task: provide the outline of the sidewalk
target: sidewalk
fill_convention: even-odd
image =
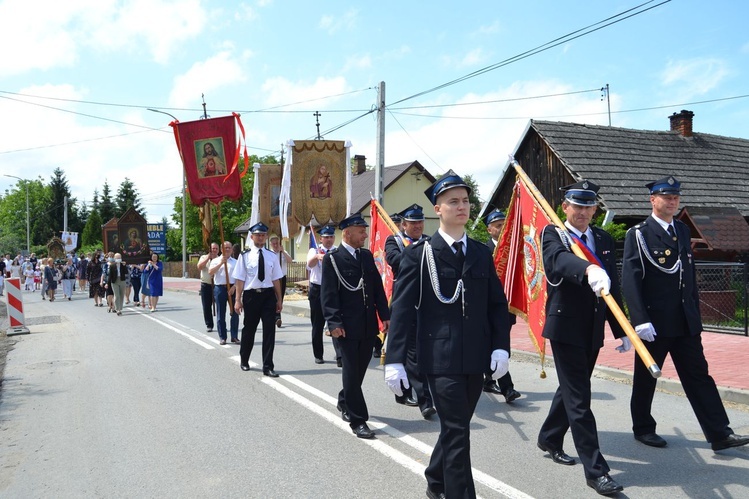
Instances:
[[[749,376],[744,366],[749,354],[749,337],[730,334],[703,332],[702,341],[706,357],[710,367],[710,373],[717,385],[723,400],[749,405]],[[600,351],[597,363],[597,369],[601,374],[616,378],[630,380],[632,375],[634,350],[622,355],[614,349],[620,342],[612,337],[607,325],[605,345]],[[540,370],[540,361],[528,331],[528,325],[519,318],[512,330],[511,346],[513,356],[531,362],[537,362]],[[670,356],[663,367],[658,387],[668,392],[684,394]],[[185,279],[164,277],[164,288],[173,291],[195,293],[199,291],[200,283],[199,279]],[[284,313],[309,318],[309,303],[306,299],[298,300],[287,299],[284,303]],[[553,359],[550,346],[547,341],[545,371],[553,371]]]

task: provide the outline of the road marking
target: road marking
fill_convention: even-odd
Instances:
[[[151,315],[141,312],[144,317],[151,320],[176,333],[183,336],[206,349],[215,349],[215,347],[181,330],[176,327],[171,325],[164,321],[156,318]]]
[[[271,387],[340,428],[348,432],[351,430],[348,424],[341,420],[340,416],[324,408],[273,379],[264,377],[261,381]],[[362,442],[370,446],[382,454],[423,478],[425,466],[382,441],[376,439],[370,440],[362,439]],[[475,480],[505,497],[513,499],[533,499],[531,496],[477,469],[472,467],[472,472]],[[374,428],[383,432],[428,456],[432,454],[433,448],[417,439],[408,435],[393,427],[374,418],[370,418],[369,425]],[[281,375],[280,378],[333,406],[337,406],[337,399],[291,375]],[[239,361],[238,356],[231,358]]]

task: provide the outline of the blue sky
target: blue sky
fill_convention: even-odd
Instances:
[[[450,169],[474,176],[486,198],[530,118],[608,125],[607,102],[599,89],[609,83],[613,126],[655,130],[668,129],[668,115],[686,108],[695,112],[694,131],[749,139],[749,97],[749,73],[749,2],[682,0],[648,2],[651,10],[492,71],[396,104],[401,100],[462,77],[642,4],[645,0],[506,1],[360,2],[329,1],[109,0],[0,0],[0,41],[5,59],[0,71],[0,113],[1,117],[0,173],[48,180],[56,166],[64,170],[74,196],[88,202],[107,179],[113,191],[128,176],[141,194],[150,222],[169,214],[181,186],[181,165],[166,116],[146,111],[148,107],[164,110],[187,122],[201,117],[201,93],[213,117],[241,112],[251,154],[278,154],[286,139],[310,139],[316,135],[314,112],[319,110],[322,133],[368,112],[377,102],[376,86],[384,80],[389,111],[386,123],[385,165],[417,160],[436,176]],[[376,120],[371,113],[323,137],[353,142],[352,154],[366,155],[368,165],[376,162]],[[0,193],[15,185],[16,180],[0,176]]]

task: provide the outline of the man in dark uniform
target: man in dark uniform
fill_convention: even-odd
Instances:
[[[616,348],[621,352],[628,351],[632,345],[623,330],[600,296],[610,292],[618,304],[622,304],[616,266],[614,239],[604,230],[589,225],[597,209],[596,195],[600,187],[589,181],[583,181],[561,188],[565,192],[562,207],[567,218],[565,224],[569,232],[565,232],[554,225],[546,226],[542,233],[543,263],[549,285],[543,336],[550,340],[559,384],[552,401],[548,415],[540,430],[537,444],[540,449],[549,453],[556,464],[573,465],[576,461],[563,451],[564,436],[569,429],[584,469],[587,484],[602,495],[614,494],[624,489],[608,475],[610,468],[600,451],[595,418],[591,409],[591,377],[599,351],[604,342],[604,324],[607,319],[615,337],[622,339],[622,345]],[[583,247],[587,247],[600,263],[595,265],[571,252],[572,237]]]
[[[385,243],[386,259],[393,272],[393,289],[398,285],[398,278],[402,253],[407,245],[413,244],[429,237],[423,235],[424,223],[423,208],[416,203],[398,214],[402,224],[402,231],[387,238]],[[409,337],[410,342],[408,346],[406,368],[410,387],[405,389],[402,396],[395,395],[395,402],[409,406],[419,406],[422,415],[426,420],[436,413],[425,377],[419,371],[417,362],[416,345],[416,337],[412,333]],[[411,327],[415,330],[415,322]]]
[[[343,420],[349,422],[353,432],[358,438],[374,438],[374,434],[366,424],[369,416],[361,386],[369,364],[375,337],[379,334],[378,315],[384,330],[388,329],[390,316],[387,300],[380,275],[371,252],[363,248],[367,235],[366,229],[368,225],[358,213],[341,220],[339,227],[343,232],[341,245],[327,253],[323,259],[321,297],[323,312],[332,337],[338,339],[342,360],[342,389],[339,393],[337,408],[341,411]]]
[[[311,340],[315,362],[320,365],[324,363],[323,354],[324,350],[323,343],[323,335],[325,323],[325,319],[322,308],[321,299],[322,267],[322,262],[325,254],[335,248],[335,226],[327,225],[318,230],[321,239],[320,244],[317,248],[310,248],[307,255],[307,267],[309,271],[309,279],[310,285],[308,295],[310,307],[310,318],[312,326]],[[337,338],[332,340],[336,354],[337,365],[341,368],[342,364]]]
[[[714,381],[709,374],[701,340],[702,326],[694,261],[691,251],[689,227],[674,218],[679,209],[681,191],[680,184],[672,175],[648,184],[652,213],[645,221],[631,228],[626,234],[623,267],[623,291],[628,307],[632,324],[658,366],[662,367],[666,355],[670,354],[688,399],[707,439],[714,451],[749,444],[749,436],[736,435],[729,426],[729,421]],[[649,446],[665,447],[668,443],[656,433],[656,422],[650,413],[656,382],[642,362],[635,361],[631,409],[635,439]]]
[[[385,371],[386,383],[397,396],[408,383],[405,367],[411,336],[416,335],[418,368],[425,375],[440,421],[440,433],[425,473],[427,481],[427,497],[467,498],[476,496],[471,468],[470,449],[470,422],[482,391],[483,373],[489,365],[495,372],[494,377],[499,378],[507,372],[509,364],[509,321],[506,298],[494,268],[490,253],[486,246],[466,236],[465,227],[470,215],[470,187],[451,170],[424,191],[440,220],[440,229],[430,238],[408,246],[403,252],[399,267],[398,281],[392,303],[392,329],[389,335]]]
[[[509,371],[497,380],[493,379],[491,371],[485,372],[483,391],[491,393],[502,394],[508,404],[521,397],[521,393],[515,390],[511,375]],[[505,222],[506,217],[504,213],[498,209],[493,209],[484,219],[485,224],[490,235],[490,239],[486,243],[493,256],[496,247],[498,243],[498,239]],[[516,316],[510,313],[510,326],[516,324]]]
[[[250,227],[251,246],[241,253],[232,273],[235,283],[235,310],[239,315],[246,309],[244,318],[240,348],[240,368],[244,371],[250,371],[249,360],[253,345],[258,324],[262,320],[263,330],[262,355],[263,375],[271,377],[278,377],[274,370],[273,356],[275,341],[276,314],[282,311],[281,290],[281,279],[283,275],[278,258],[274,253],[264,247],[267,237],[268,227],[260,222]]]

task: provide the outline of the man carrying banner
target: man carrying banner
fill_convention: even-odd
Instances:
[[[357,213],[342,220],[338,227],[343,231],[342,244],[324,255],[322,270],[321,301],[324,314],[332,337],[338,338],[342,359],[342,389],[339,393],[337,408],[341,411],[343,420],[349,422],[352,431],[358,438],[371,439],[375,436],[366,423],[369,415],[361,386],[369,364],[374,341],[379,332],[378,316],[383,325],[383,330],[387,332],[390,316],[387,300],[380,275],[371,252],[363,247],[367,236],[368,223]]]
[[[551,343],[559,385],[553,398],[548,415],[540,430],[537,444],[540,449],[549,453],[556,464],[575,465],[575,460],[563,451],[563,438],[569,429],[584,469],[587,484],[602,495],[613,494],[624,489],[608,475],[610,468],[600,451],[595,418],[591,409],[591,377],[599,351],[604,342],[604,324],[607,319],[615,337],[622,339],[622,344],[616,348],[621,352],[628,351],[631,345],[623,330],[599,295],[610,293],[621,306],[621,297],[616,267],[614,239],[604,230],[589,225],[597,209],[596,197],[600,187],[591,182],[583,180],[560,189],[564,191],[562,208],[567,218],[565,225],[569,232],[565,232],[553,225],[545,227],[542,234],[543,262],[548,284],[547,314],[543,334]],[[579,244],[588,259],[584,260],[571,251],[571,244]]]
[[[200,293],[202,309],[207,332],[211,332],[214,326],[213,309],[214,302],[213,283],[213,277],[209,272],[211,261],[218,257],[219,248],[217,243],[211,243],[209,252],[201,256],[198,261],[197,268],[200,273]]]
[[[322,308],[321,299],[322,267],[324,255],[335,248],[335,228],[331,225],[326,225],[317,231],[321,238],[321,244],[319,248],[312,234],[310,238],[311,244],[307,257],[307,268],[309,272],[309,279],[310,285],[308,295],[310,307],[310,317],[312,328],[311,339],[315,363],[320,364],[324,363],[323,333],[325,324],[325,319]],[[342,366],[337,339],[332,339],[336,353],[336,359],[338,366]]]
[[[673,217],[679,212],[680,196],[680,182],[671,175],[646,185],[649,190],[652,213],[645,221],[631,228],[626,234],[623,267],[623,291],[627,302],[632,323],[658,366],[662,367],[666,356],[670,354],[690,404],[713,451],[717,451],[749,444],[749,436],[736,435],[729,426],[729,421],[714,381],[709,374],[701,340],[702,327],[698,289],[694,261],[691,251],[689,227]],[[631,403],[634,438],[644,444],[655,447],[666,447],[667,441],[656,434],[656,421],[650,413],[656,384],[643,363],[635,361]]]
[[[490,370],[485,373],[483,391],[491,393],[502,394],[508,404],[519,398],[522,394],[515,389],[509,370],[506,374],[495,381],[492,376],[493,372]],[[503,227],[506,217],[504,213],[499,209],[495,209],[487,215],[484,219],[490,238],[486,243],[493,255],[498,242],[498,239]],[[516,316],[510,313],[510,326],[516,324]]]
[[[476,497],[471,467],[470,450],[470,422],[482,391],[483,373],[489,365],[494,371],[494,377],[499,378],[508,371],[510,346],[507,301],[494,267],[489,249],[483,244],[466,236],[465,225],[469,221],[471,188],[451,169],[425,191],[440,221],[439,230],[428,240],[422,240],[406,248],[400,261],[398,280],[392,304],[392,329],[389,335],[384,379],[395,395],[402,395],[402,389],[409,386],[405,366],[410,342],[415,340],[419,370],[425,375],[440,421],[440,433],[425,472],[427,483],[427,497],[470,498]]]
[[[244,371],[250,371],[249,360],[254,343],[258,323],[262,320],[263,332],[262,355],[263,375],[271,377],[278,377],[274,370],[273,354],[275,343],[275,326],[276,314],[282,311],[281,288],[280,282],[282,275],[279,261],[273,252],[264,248],[269,227],[260,222],[249,228],[252,245],[241,254],[231,276],[235,279],[235,311],[240,315],[246,308],[240,346],[240,368]]]
[[[402,224],[402,231],[396,234],[388,236],[385,244],[386,260],[393,273],[393,289],[397,286],[402,254],[407,245],[416,243],[424,239],[428,240],[429,236],[423,235],[424,225],[424,219],[423,208],[416,203],[397,214]],[[395,399],[397,403],[409,406],[419,406],[422,415],[426,420],[436,413],[425,377],[419,371],[417,362],[416,343],[415,334],[410,334],[405,366],[408,377],[410,388],[405,389],[402,396],[395,395]],[[417,324],[413,323],[411,328],[415,330]]]

